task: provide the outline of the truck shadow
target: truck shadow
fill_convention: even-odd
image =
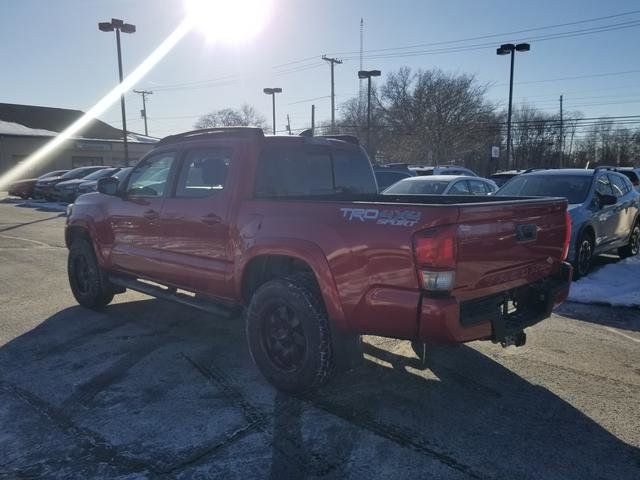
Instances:
[[[221,320],[158,300],[144,300],[110,305],[102,314],[75,307],[61,311],[0,348],[0,466],[0,478],[26,476],[53,478],[141,475],[162,478],[361,478],[424,477],[426,471],[434,478],[640,478],[639,450],[621,440],[550,390],[530,382],[470,346],[434,349],[429,370],[422,371],[406,343],[367,337],[363,366],[339,376],[316,393],[296,398],[276,391],[259,375],[247,352],[242,319]]]

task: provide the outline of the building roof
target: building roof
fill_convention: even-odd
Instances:
[[[0,121],[22,125],[28,129],[46,131],[59,133],[69,126],[85,113],[77,110],[28,105],[0,103]],[[117,140],[122,140],[122,132],[106,123],[99,120],[94,119],[74,137],[79,137],[96,139]],[[30,135],[26,129],[25,133],[12,133],[16,135]]]

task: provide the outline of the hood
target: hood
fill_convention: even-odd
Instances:
[[[582,207],[584,205],[582,204],[569,204],[567,208],[567,209],[571,214],[571,212],[576,210]]]
[[[82,179],[70,179],[72,180],[68,180],[60,182],[56,185],[57,187],[62,187],[72,185],[80,185],[78,184],[82,183]]]
[[[46,185],[58,182],[60,182],[62,178],[62,176],[57,176],[59,177],[53,177],[45,179],[39,180],[37,180],[37,184],[40,185]]]
[[[29,179],[24,179],[13,182],[12,185],[16,185],[16,186],[24,184],[33,183],[37,182],[39,180],[36,178],[31,178]]]

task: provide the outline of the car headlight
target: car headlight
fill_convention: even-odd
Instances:
[[[73,208],[73,204],[69,204],[66,209],[66,214],[67,218],[71,216]]]

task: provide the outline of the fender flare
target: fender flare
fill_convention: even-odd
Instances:
[[[289,238],[270,237],[258,239],[248,249],[244,251],[235,265],[234,279],[237,298],[242,298],[242,289],[243,279],[247,265],[255,258],[262,255],[278,255],[296,258],[309,266],[313,272],[319,285],[321,294],[330,319],[338,325],[348,330],[344,313],[335,281],[325,254],[319,246],[311,241]]]

